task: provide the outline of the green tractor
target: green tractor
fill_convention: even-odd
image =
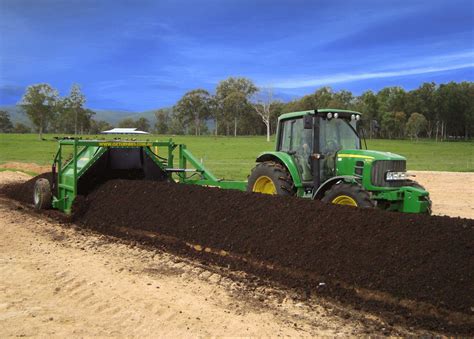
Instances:
[[[398,154],[362,149],[361,137],[356,128],[362,116],[359,112],[335,109],[320,109],[316,110],[289,113],[281,115],[278,120],[276,151],[263,153],[257,159],[257,165],[252,171],[248,179],[247,191],[278,195],[295,196],[316,199],[329,203],[369,208],[374,207],[392,211],[419,213],[431,213],[431,203],[428,192],[416,182],[409,179],[406,172],[406,159]]]

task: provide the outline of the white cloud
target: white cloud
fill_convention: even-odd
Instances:
[[[440,72],[449,71],[474,67],[474,62],[467,63],[445,66],[436,66],[422,67],[389,71],[366,72],[362,73],[342,73],[317,77],[294,78],[280,81],[276,81],[268,85],[276,88],[289,89],[318,86],[339,83],[343,83],[361,80],[396,77]]]

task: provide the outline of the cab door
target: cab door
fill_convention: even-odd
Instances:
[[[281,122],[280,131],[280,142],[277,150],[280,151],[285,152],[291,155],[297,167],[302,182],[312,182],[313,178],[311,166],[311,155],[313,151],[313,129],[304,129],[302,116],[299,118],[285,120]]]

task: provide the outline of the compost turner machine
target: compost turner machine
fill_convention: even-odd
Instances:
[[[167,181],[268,194],[295,196],[320,200],[329,203],[413,213],[431,213],[431,203],[428,192],[406,174],[406,158],[397,154],[363,149],[357,125],[362,116],[359,112],[336,109],[322,109],[283,114],[279,117],[275,151],[262,153],[256,159],[257,165],[251,172],[247,181],[231,181],[217,178],[182,144],[175,144],[171,138],[167,141],[101,140],[61,139],[52,167],[52,182],[41,178],[36,183],[34,196],[35,206],[40,209],[52,207],[70,214],[76,195],[85,195],[103,181],[118,178]]]
[[[120,178],[127,179],[170,181],[231,189],[246,190],[246,181],[229,181],[218,179],[197,159],[187,150],[185,145],[174,143],[171,139],[167,141],[106,140],[84,140],[67,138],[59,140],[59,147],[52,165],[52,182],[46,179],[38,179],[35,185],[34,200],[37,209],[44,209],[52,207],[69,214],[76,196],[86,194],[99,184],[107,180]],[[174,153],[176,149],[178,157],[176,162]]]

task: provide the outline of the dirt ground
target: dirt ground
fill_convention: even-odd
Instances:
[[[0,169],[10,169],[28,171],[37,173],[41,173],[51,171],[51,166],[49,165],[40,165],[33,163],[11,162],[7,162],[9,163],[0,164]]]
[[[388,334],[397,335],[424,334],[415,329],[393,328],[387,333],[388,325],[371,315],[319,299],[301,300],[298,295],[274,286],[263,286],[252,283],[252,278],[244,274],[202,264],[192,260],[132,244],[46,219],[28,211],[6,199],[0,199],[0,336],[30,336],[34,335],[119,336],[165,335],[169,336],[210,335],[294,336]],[[474,173],[416,172],[417,180],[431,192],[434,213],[474,218],[473,199]],[[0,183],[28,179],[27,175],[16,172],[0,172]]]
[[[461,217],[474,219],[474,173],[470,172],[447,172],[425,171],[409,171],[416,176],[413,179],[423,185],[430,193],[431,199],[433,203],[433,214],[438,215],[446,215],[456,217]]]

